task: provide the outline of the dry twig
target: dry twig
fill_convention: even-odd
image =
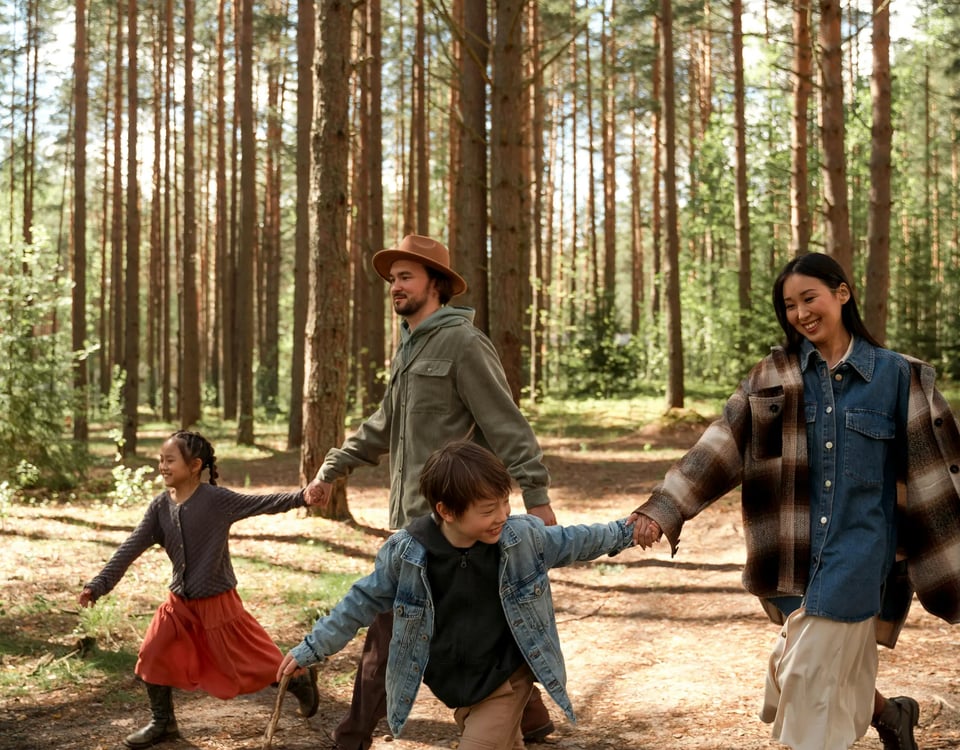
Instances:
[[[265,732],[262,746],[262,750],[271,750],[273,737],[279,720],[283,700],[291,675],[288,673],[283,675],[279,683],[274,710]]]

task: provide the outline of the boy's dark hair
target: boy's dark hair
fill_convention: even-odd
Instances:
[[[209,481],[210,485],[216,485],[216,480],[219,475],[216,466],[216,459],[214,449],[211,443],[199,433],[184,430],[180,430],[172,434],[169,439],[175,442],[185,460],[189,463],[198,457],[201,461],[201,472],[208,467],[210,476]]]
[[[848,332],[878,347],[882,346],[871,334],[862,320],[857,305],[852,285],[838,262],[830,256],[822,253],[811,252],[798,255],[786,264],[775,281],[772,294],[773,304],[778,321],[786,337],[785,348],[788,352],[798,352],[804,337],[788,321],[783,292],[784,285],[788,277],[796,274],[818,279],[834,292],[844,283],[850,291],[850,298],[843,306],[841,312],[842,323]]]
[[[511,489],[511,478],[504,465],[492,452],[469,440],[460,440],[448,444],[432,453],[425,462],[420,477],[420,491],[435,512],[439,501],[457,518],[461,517],[472,503],[480,499],[503,498],[509,496]]]

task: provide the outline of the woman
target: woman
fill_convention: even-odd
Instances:
[[[917,750],[913,731],[920,709],[912,697],[885,698],[876,691],[877,642],[893,647],[908,609],[914,586],[925,609],[953,623],[960,619],[960,458],[960,432],[947,404],[934,387],[931,366],[881,347],[861,321],[851,285],[840,266],[831,257],[813,252],[790,260],[775,282],[772,302],[787,341],[755,366],[696,445],[672,467],[640,512],[633,539],[644,547],[666,534],[675,555],[683,523],[740,484],[747,554],[743,580],[746,589],[760,598],[769,616],[783,626],[769,662],[761,719],[772,724],[772,737],[795,750],[846,750],[873,724],[887,750]],[[905,504],[898,506],[897,484],[906,483]],[[897,563],[898,547],[907,560]]]

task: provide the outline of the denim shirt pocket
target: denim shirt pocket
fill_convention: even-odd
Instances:
[[[399,639],[400,645],[409,646],[416,643],[422,630],[426,610],[428,603],[424,600],[408,596],[398,597],[393,608],[394,620],[394,633]]]
[[[409,412],[414,413],[424,413],[443,414],[449,412],[453,404],[454,384],[449,376],[453,365],[452,360],[428,359],[417,359],[408,369],[408,382],[407,397]]]
[[[782,453],[782,442],[784,395],[781,391],[772,395],[748,395],[751,418],[751,445],[754,458],[759,460],[780,457]]]
[[[845,427],[844,436],[845,444],[844,471],[846,475],[862,483],[873,485],[881,485],[884,479],[885,465],[888,458],[888,449],[896,435],[896,422],[892,415],[875,410],[850,408],[846,410],[844,423]]]

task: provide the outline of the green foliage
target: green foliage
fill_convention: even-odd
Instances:
[[[132,613],[117,597],[107,596],[97,601],[94,606],[81,608],[79,612],[78,622],[73,632],[84,643],[98,642],[114,646],[129,629]]]
[[[49,260],[53,255],[39,243],[33,246],[13,245],[2,251],[6,266],[0,274],[0,476],[15,477],[16,486],[25,488],[41,486],[60,488],[72,486],[83,465],[83,457],[73,446],[65,428],[69,422],[73,395],[69,385],[71,363],[57,322],[68,321],[68,283]]]
[[[610,397],[626,395],[636,392],[638,385],[638,376],[642,369],[644,350],[638,338],[622,333],[624,329],[606,301],[600,300],[590,312],[584,325],[579,328],[573,341],[565,347],[561,355],[561,367],[565,377],[565,390],[567,394],[576,397]]]
[[[114,487],[109,494],[109,498],[114,506],[144,506],[153,498],[157,491],[158,479],[155,466],[144,466],[134,469],[123,464],[119,463],[111,471],[114,482]]]

